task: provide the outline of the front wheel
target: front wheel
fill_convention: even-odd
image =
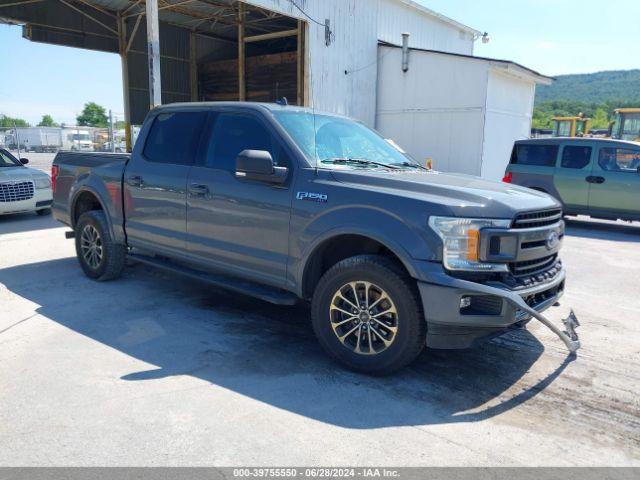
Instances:
[[[369,374],[388,374],[410,364],[420,353],[425,346],[426,326],[415,283],[396,263],[384,257],[373,255],[362,255],[343,260],[327,271],[318,284],[312,302],[312,319],[314,331],[322,347],[333,357],[351,369]]]
[[[104,211],[88,211],[81,215],[75,227],[75,242],[77,257],[84,272],[88,277],[100,281],[110,280],[119,277],[125,265],[126,257],[126,246],[114,242],[110,234]]]

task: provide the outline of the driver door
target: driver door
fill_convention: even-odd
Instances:
[[[294,169],[285,148],[268,122],[256,114],[247,112],[224,111],[211,114],[209,125],[209,139],[203,155],[196,166],[191,169],[187,184],[187,229],[189,254],[214,269],[223,269],[226,273],[280,287],[284,285],[288,255],[289,226],[292,197],[290,185]],[[272,155],[275,165],[289,167],[288,179],[282,185],[239,178],[235,176],[236,158],[240,152],[247,149],[268,151]]]

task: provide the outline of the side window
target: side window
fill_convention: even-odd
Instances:
[[[589,165],[591,157],[592,149],[591,147],[574,146],[564,146],[561,162],[562,168],[581,169]]]
[[[623,148],[601,148],[600,150],[598,162],[601,168],[606,171],[616,171],[633,173],[637,173],[640,166],[640,150]]]
[[[215,123],[213,133],[210,138],[206,162],[206,166],[234,172],[238,154],[244,150],[261,150],[270,152],[276,165],[284,161],[284,153],[282,149],[263,124],[257,119],[247,115],[224,113],[219,115]]]
[[[510,163],[515,164],[541,166],[555,166],[558,150],[558,145],[547,145],[543,144],[539,145],[535,144],[515,144]]]
[[[203,125],[206,118],[206,112],[178,112],[174,113],[162,113],[156,117],[147,137],[143,153],[148,160],[152,162],[185,165],[190,165],[194,163],[194,158]]]

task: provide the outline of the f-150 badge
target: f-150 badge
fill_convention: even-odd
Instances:
[[[326,203],[328,200],[328,196],[324,194],[309,192],[297,192],[296,197],[299,200],[303,200],[312,201],[320,203]]]

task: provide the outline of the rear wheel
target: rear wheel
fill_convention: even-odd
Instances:
[[[82,214],[78,220],[75,229],[75,241],[77,257],[84,272],[88,277],[100,281],[110,280],[119,277],[125,265],[126,257],[126,246],[114,243],[109,230],[104,211],[90,211]]]
[[[372,255],[362,255],[343,260],[327,271],[318,284],[312,301],[312,317],[314,330],[323,348],[333,357],[351,369],[372,374],[388,374],[409,364],[419,355],[425,345],[426,327],[414,281],[392,261],[384,257]]]

